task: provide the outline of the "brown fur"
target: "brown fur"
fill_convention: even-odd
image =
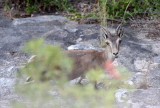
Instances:
[[[72,71],[70,75],[69,73],[69,76],[68,76],[70,80],[74,79],[80,76],[82,76],[86,73],[85,72],[92,68],[95,68],[101,66],[99,67],[103,67],[104,64],[106,60],[105,56],[104,51],[92,50],[73,50],[69,51],[65,51],[66,54],[74,60],[74,64],[73,64],[74,66]]]

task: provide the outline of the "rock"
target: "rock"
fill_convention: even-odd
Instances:
[[[148,62],[145,60],[139,60],[139,58],[136,58],[136,60],[134,60],[134,64],[136,71],[145,72],[149,71],[148,70],[149,62]]]
[[[66,17],[50,15],[50,16],[45,15],[43,16],[33,17],[20,19],[16,19],[11,23],[15,26],[24,25],[26,24],[29,25],[46,23],[50,22],[54,21],[52,22],[56,21],[61,23],[65,23],[69,21]]]
[[[65,29],[69,32],[73,33],[77,31],[78,29],[77,30],[78,23],[77,23],[73,21],[65,24],[64,29]]]
[[[77,49],[81,50],[94,49],[99,49],[94,47],[95,46],[89,45],[77,44],[76,45],[72,45],[68,47],[68,50],[79,50]]]
[[[128,92],[128,91],[124,89],[120,89],[116,91],[115,96],[117,102],[119,103],[126,102],[127,96],[126,92],[127,94]]]

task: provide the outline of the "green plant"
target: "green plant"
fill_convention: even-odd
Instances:
[[[10,9],[8,3],[9,2],[5,2],[5,4],[4,8],[7,10],[9,10]]]
[[[60,108],[64,107],[75,108],[80,108],[84,107],[91,108],[106,108],[106,107],[110,108],[114,107],[114,103],[113,102],[115,101],[114,94],[118,87],[119,88],[129,88],[127,84],[125,82],[128,77],[127,71],[121,68],[121,75],[122,75],[121,79],[114,79],[109,76],[106,76],[106,73],[100,69],[99,68],[91,70],[87,73],[87,77],[88,77],[91,83],[88,84],[83,86],[77,85],[72,86],[68,84],[67,78],[67,74],[71,71],[72,63],[70,59],[62,52],[61,52],[60,48],[55,46],[44,44],[43,39],[37,39],[39,40],[34,40],[29,42],[26,46],[24,51],[32,55],[32,54],[36,55],[36,60],[28,64],[18,72],[18,76],[17,77],[18,79],[15,85],[17,94],[23,98],[23,101],[13,101],[13,107],[16,108],[24,108],[28,107],[33,108]],[[94,83],[95,81],[102,82],[106,85],[105,89],[95,89]],[[31,82],[25,82],[24,77],[26,77],[29,76],[33,79],[32,80]]]
[[[98,0],[97,4],[98,6],[99,13],[92,13],[92,15],[88,16],[88,14],[86,15],[79,15],[78,18],[84,18],[95,17],[96,15],[96,18],[100,19],[101,23],[101,25],[106,26],[106,19],[108,18],[115,19],[119,19],[126,20],[127,18],[134,17],[138,15],[139,16],[145,16],[143,15],[150,16],[154,16],[159,14],[160,8],[160,0]],[[75,19],[78,17],[74,18],[74,16],[70,19]],[[77,14],[76,12],[75,16]]]
[[[34,12],[38,12],[37,11],[39,12],[49,10],[51,10],[52,7],[53,11],[60,10],[65,10],[71,12],[73,12],[73,10],[71,6],[71,5],[68,0],[20,0],[17,2],[14,0],[6,0],[5,3],[5,8],[7,8],[7,9],[12,7],[13,5],[11,4],[14,4],[14,8],[20,11],[25,11],[29,14],[30,14]]]
[[[158,14],[159,9],[160,11],[160,0],[119,0],[121,1],[113,0],[108,0],[107,5],[106,3],[107,7],[106,5],[107,8],[106,9],[108,13],[110,18],[119,18],[123,19],[125,16],[125,18],[140,14],[143,14],[152,15],[152,13],[156,13]],[[102,1],[104,0],[100,0]],[[127,11],[126,9],[127,7]]]
[[[39,10],[42,6],[44,8],[49,8],[53,6],[57,6],[59,10],[62,10],[63,9],[71,12],[72,11],[74,10],[71,8],[71,4],[67,1],[69,0],[44,0],[36,1],[38,0],[31,1],[33,0],[27,0],[26,7],[26,12],[30,14],[34,12],[35,11],[41,11]]]
[[[30,0],[27,0],[26,7],[26,11],[29,15],[30,14],[36,11],[37,9],[37,2],[38,4],[37,0],[35,0],[34,4],[32,5],[31,6]]]

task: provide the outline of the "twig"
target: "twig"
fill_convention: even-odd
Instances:
[[[127,6],[124,13],[123,17],[123,19],[125,15],[129,6],[131,2],[131,0],[130,1]]]

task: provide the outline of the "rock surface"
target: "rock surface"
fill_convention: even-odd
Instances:
[[[65,49],[99,49],[99,31],[100,25],[93,24],[89,25],[81,24],[83,25],[78,25],[77,22],[70,21],[66,18],[61,16],[40,16],[28,18],[20,19],[16,19],[11,22],[10,20],[0,15],[0,64],[1,62],[0,69],[0,108],[10,108],[10,100],[18,99],[18,96],[14,93],[14,89],[13,85],[15,80],[15,74],[17,71],[28,58],[25,54],[21,53],[21,51],[25,43],[31,39],[41,37],[45,38],[46,42],[50,43],[54,45],[59,45]],[[132,29],[128,26],[125,27],[125,34],[127,36],[123,38],[122,44],[118,61],[118,65],[125,66],[132,74],[131,81],[135,84],[137,89],[132,93],[130,93],[125,90],[120,90],[116,92],[118,107],[123,108],[123,101],[122,97],[129,97],[128,104],[129,102],[129,108],[159,108],[160,106],[160,62],[160,42],[147,39],[145,37],[146,34],[141,31],[137,29]],[[139,38],[140,36],[145,38]]]

